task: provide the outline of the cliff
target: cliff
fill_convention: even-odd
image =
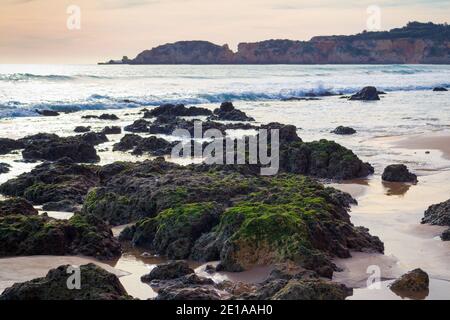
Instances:
[[[235,54],[227,45],[220,46],[204,41],[185,41],[167,44],[140,53],[135,59],[121,61],[128,64],[450,64],[450,27],[446,24],[439,24],[412,22],[404,27],[381,32],[364,32],[359,34],[347,36],[326,36],[314,37],[310,41],[270,40],[252,43],[242,43],[238,45],[238,50]]]

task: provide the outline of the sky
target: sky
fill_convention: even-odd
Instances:
[[[234,50],[239,42],[250,42],[272,39],[308,40],[317,35],[350,34],[358,33],[367,28],[367,21],[372,21],[377,14],[367,8],[375,5],[380,9],[379,24],[370,24],[385,30],[403,26],[410,21],[432,22],[439,23],[450,22],[450,0],[307,0],[127,0],[0,0],[0,63],[94,63],[111,59],[119,59],[125,55],[133,59],[140,51],[162,44],[183,40],[207,40],[220,45],[227,44]]]

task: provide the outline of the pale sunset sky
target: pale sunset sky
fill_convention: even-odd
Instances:
[[[176,0],[0,0],[0,63],[91,63],[120,58],[124,55],[134,58],[140,51],[162,44],[182,40],[207,40],[221,45],[227,43],[234,51],[239,42],[250,42],[271,39],[279,39],[308,40],[315,35],[349,34],[357,33],[367,28],[367,8],[372,5],[381,7],[381,29],[385,30],[403,26],[409,21],[414,21],[442,23],[449,22],[450,12],[450,0],[381,0],[377,1],[355,0]],[[70,5],[78,6],[81,11],[80,29],[70,30],[66,27],[69,16],[67,10]]]

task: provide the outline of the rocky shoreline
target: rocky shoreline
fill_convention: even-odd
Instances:
[[[296,127],[277,123],[257,125],[252,117],[237,109],[230,103],[224,103],[214,111],[200,108],[169,105],[142,111],[143,116],[123,129],[129,132],[113,148],[118,151],[140,154],[146,153],[156,158],[139,162],[117,162],[100,166],[96,145],[108,142],[107,134],[118,134],[117,128],[109,127],[102,132],[87,132],[86,127],[77,131],[80,135],[62,137],[52,134],[38,134],[15,140],[2,138],[0,144],[4,153],[21,152],[24,161],[44,161],[32,170],[0,185],[0,193],[11,198],[0,202],[0,257],[32,255],[83,255],[110,260],[120,257],[121,245],[132,245],[174,260],[190,260],[202,262],[221,261],[212,271],[240,272],[261,265],[276,265],[268,279],[261,284],[216,283],[187,271],[170,279],[151,278],[151,285],[157,289],[159,299],[344,299],[351,294],[351,289],[330,281],[337,267],[333,262],[333,258],[349,258],[354,251],[384,253],[384,246],[380,239],[371,235],[367,229],[353,226],[348,210],[357,202],[348,194],[323,185],[320,179],[339,181],[370,176],[375,171],[371,165],[362,161],[350,150],[332,141],[324,140],[305,142],[298,136]],[[280,133],[280,172],[274,177],[260,176],[258,165],[210,165],[202,164],[178,165],[158,156],[169,155],[175,142],[153,136],[143,137],[138,134],[171,134],[174,129],[193,130],[193,120],[183,117],[200,117],[204,126],[227,134],[228,130],[278,129]],[[30,292],[27,284],[13,286],[1,295],[0,299],[26,299],[32,295],[55,299],[48,291],[61,280],[52,269],[38,293]],[[71,219],[64,221],[37,214],[33,204],[65,211],[81,208]],[[128,295],[121,288],[98,294],[93,283],[94,293],[72,298],[81,299],[128,299]],[[120,241],[112,236],[111,226],[134,224],[121,232]],[[88,272],[102,272],[86,265]],[[116,117],[104,117],[108,121],[117,121]]]

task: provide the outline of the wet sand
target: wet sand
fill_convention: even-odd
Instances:
[[[426,209],[431,205],[448,200],[450,193],[450,171],[443,171],[425,176],[420,176],[418,185],[411,185],[407,188],[382,183],[379,176],[369,180],[364,192],[360,190],[361,184],[332,184],[337,188],[351,193],[358,201],[360,205],[352,207],[351,218],[354,225],[368,227],[372,235],[379,236],[385,245],[385,255],[364,254],[356,253],[352,259],[337,260],[336,264],[345,270],[335,274],[334,279],[352,287],[364,289],[368,278],[367,268],[374,265],[379,267],[381,271],[381,280],[393,279],[404,273],[416,268],[421,268],[427,272],[432,280],[429,298],[438,299],[450,299],[450,267],[450,242],[444,242],[438,237],[446,227],[424,225],[420,223]],[[376,297],[384,296],[382,293],[368,293],[364,290],[356,291],[353,298]],[[385,291],[384,298],[392,298]],[[440,290],[443,286],[447,290]]]
[[[409,149],[432,150],[440,150],[445,158],[450,160],[450,135],[433,135],[429,134],[426,135],[411,136],[407,138],[401,140],[395,143],[395,147]]]

